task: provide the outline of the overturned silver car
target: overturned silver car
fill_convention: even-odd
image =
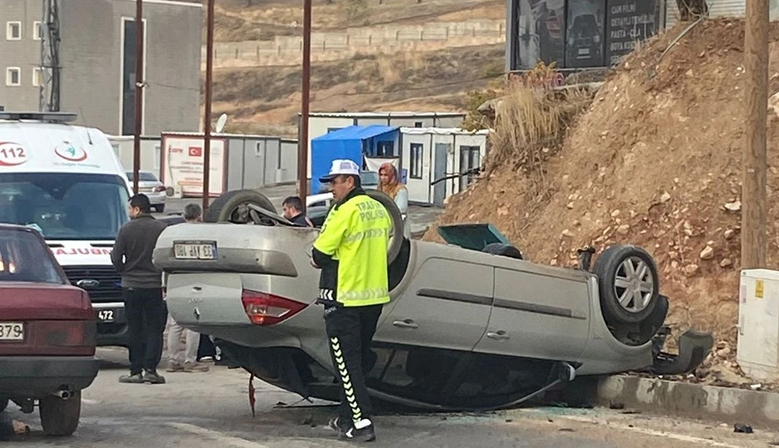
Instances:
[[[711,350],[712,336],[689,332],[681,337],[679,356],[661,352],[668,299],[660,293],[655,263],[647,252],[630,244],[609,247],[589,266],[593,249],[582,249],[579,269],[546,266],[525,260],[491,225],[441,226],[440,233],[449,245],[403,239],[400,216],[391,199],[376,190],[368,194],[382,202],[393,217],[394,226],[389,253],[389,276],[392,301],[385,306],[374,340],[376,357],[367,379],[370,392],[377,400],[421,408],[456,410],[497,408],[515,405],[576,377],[635,371],[682,373],[695,368]],[[306,397],[338,400],[338,389],[324,331],[323,309],[315,304],[319,272],[310,265],[310,250],[319,230],[297,227],[277,215],[270,201],[254,191],[230,192],[215,201],[205,219],[211,223],[170,225],[159,237],[153,262],[168,274],[167,304],[172,317],[183,326],[214,336],[221,350],[230,360],[263,380]]]

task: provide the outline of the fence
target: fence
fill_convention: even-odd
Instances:
[[[448,47],[457,47],[485,45],[505,42],[505,21],[471,20],[463,22],[446,22],[414,26],[389,26],[370,28],[350,28],[341,33],[312,32],[312,61],[329,61],[349,58],[357,54],[387,53],[401,51],[432,51]],[[277,36],[272,40],[216,43],[214,49],[214,67],[245,67],[275,65],[295,65],[300,63],[303,43],[301,37]],[[202,61],[206,61],[206,49],[202,48]]]

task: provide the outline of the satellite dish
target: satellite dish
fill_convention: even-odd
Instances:
[[[227,120],[227,114],[223,113],[219,118],[216,124],[215,132],[217,133],[221,133],[224,128],[225,124]]]

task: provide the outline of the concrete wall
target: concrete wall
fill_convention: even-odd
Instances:
[[[133,20],[135,15],[135,2],[130,0],[68,0],[61,3],[60,15],[62,42],[60,47],[62,71],[62,110],[77,112],[85,122],[111,134],[121,134],[123,30],[123,18]],[[200,48],[203,11],[201,5],[170,2],[145,1],[144,12],[146,21],[145,78],[147,85],[144,96],[144,134],[158,134],[162,132],[195,131],[199,130],[200,74]]]
[[[471,20],[462,22],[445,22],[414,25],[348,28],[342,32],[312,32],[311,58],[313,62],[321,62],[347,59],[359,54],[431,51],[448,48],[494,44],[505,42],[505,22],[492,20]],[[302,52],[302,38],[295,36],[276,36],[273,40],[214,43],[214,67],[249,67],[275,65],[299,65]],[[204,45],[201,49],[201,62],[205,65],[206,51]]]
[[[37,111],[39,107],[39,101],[40,89],[33,84],[33,72],[40,64],[41,41],[33,38],[34,24],[42,20],[43,13],[42,0],[0,0],[0,105],[7,111]],[[19,40],[9,40],[8,27],[9,22],[20,22],[21,35]],[[7,82],[7,68],[19,69],[19,86],[10,86]]]

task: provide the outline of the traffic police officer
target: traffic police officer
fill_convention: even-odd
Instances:
[[[383,305],[389,301],[387,261],[387,251],[392,223],[389,214],[382,204],[367,195],[360,184],[360,168],[352,160],[335,160],[328,175],[319,180],[330,184],[336,204],[329,213],[312,250],[312,265],[321,269],[319,302],[325,305],[326,331],[333,360],[342,389],[338,416],[330,421],[330,427],[339,432],[340,437],[361,441],[375,441],[375,428],[370,418],[371,408],[365,378],[376,355],[369,349]]]

